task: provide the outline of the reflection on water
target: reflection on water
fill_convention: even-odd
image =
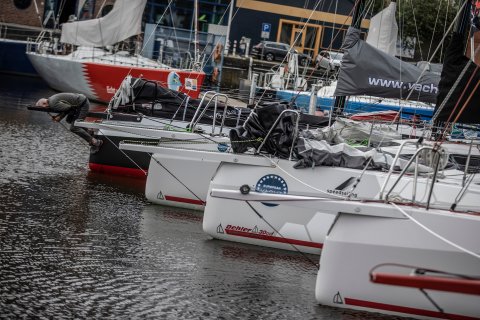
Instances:
[[[318,306],[314,298],[316,267],[308,260],[296,253],[213,240],[202,232],[202,214],[195,211],[169,208],[147,204],[143,195],[144,181],[91,173],[87,166],[89,149],[80,139],[42,113],[27,111],[23,105],[53,93],[39,79],[10,77],[0,75],[0,241],[0,318],[120,318],[221,319],[381,319],[385,317]],[[318,257],[308,257],[318,261]]]

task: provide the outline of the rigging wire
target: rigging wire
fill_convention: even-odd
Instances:
[[[125,152],[121,149],[106,135],[102,132],[102,129],[97,130],[110,142],[110,144],[114,146],[128,159],[143,172],[146,177],[148,173],[146,170],[145,170],[138,164]]]
[[[203,200],[193,191],[174,174],[169,170],[158,160],[152,155],[154,154],[150,154],[150,158],[152,159],[161,167],[171,176],[176,180],[189,192],[196,198],[200,201],[202,205],[205,205],[207,203]]]
[[[443,33],[444,35],[446,31],[447,19],[450,7],[450,0],[447,0],[446,6],[447,5],[445,14],[444,27]],[[444,44],[442,42],[441,46],[439,58],[439,62],[443,54],[443,48]]]
[[[284,237],[282,233],[278,230],[268,221],[258,212],[248,200],[245,200],[245,202],[259,218],[265,222],[270,228],[282,238],[286,241],[286,243],[290,245],[297,252],[301,254],[304,258],[318,269],[320,268],[320,264],[313,261],[304,253],[300,250],[299,250],[297,246],[289,241],[289,239]]]
[[[413,0],[410,0],[410,5],[411,5],[414,22],[416,34],[417,36],[419,48],[421,59],[423,62],[423,52],[420,43],[420,38],[418,30],[418,25],[416,20],[415,11],[413,4]]]
[[[387,202],[392,205],[398,210],[406,217],[410,220],[429,233],[438,239],[455,248],[475,258],[480,259],[480,254],[478,254],[459,245],[447,239],[429,228],[417,220],[411,215],[397,205],[396,203],[392,202]]]
[[[438,4],[438,8],[436,16],[433,30],[432,35],[432,36],[429,47],[427,55],[428,58],[430,55],[430,53],[433,43],[435,31],[436,31],[437,23],[439,20],[440,8],[441,10],[442,4],[444,2],[441,2],[439,6]]]

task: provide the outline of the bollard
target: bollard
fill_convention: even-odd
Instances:
[[[255,102],[256,85],[257,85],[258,74],[256,73],[254,73],[252,79],[250,89],[249,104],[254,104]]]
[[[309,105],[309,114],[311,115],[315,115],[317,102],[317,97],[318,85],[316,84],[312,84],[311,87],[311,93]]]
[[[230,41],[227,41],[225,47],[224,52],[224,56],[227,56],[230,48]]]
[[[236,56],[237,41],[235,39],[233,43],[232,55],[235,56]]]

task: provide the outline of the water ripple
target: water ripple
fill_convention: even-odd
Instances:
[[[194,211],[168,208],[146,204],[143,193],[144,182],[89,173],[87,168],[88,148],[72,134],[56,123],[52,122],[46,114],[26,111],[21,104],[35,101],[40,95],[47,96],[51,92],[38,80],[28,79],[21,85],[13,79],[1,76],[0,81],[0,128],[0,318],[71,319],[116,319],[120,318],[183,319],[385,319],[375,315],[318,306],[314,298],[316,268],[312,262],[319,259],[315,256],[303,256],[296,253],[213,240],[202,231],[202,214]],[[26,91],[14,92],[16,87]]]

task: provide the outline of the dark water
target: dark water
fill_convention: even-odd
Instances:
[[[318,306],[315,301],[314,291],[317,268],[300,254],[213,240],[202,232],[200,212],[149,205],[143,197],[143,183],[138,180],[94,174],[87,170],[88,147],[59,124],[52,122],[45,113],[26,111],[24,105],[53,93],[40,79],[0,75],[0,318],[139,318],[174,319],[383,319],[383,316]],[[318,262],[317,256],[308,257]]]

